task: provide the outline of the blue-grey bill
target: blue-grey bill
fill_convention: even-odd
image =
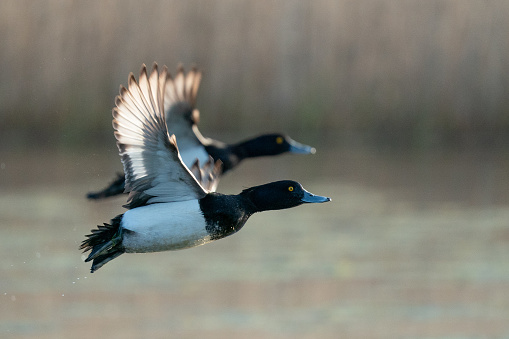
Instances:
[[[328,202],[332,200],[330,199],[332,198],[315,195],[309,192],[305,191],[304,190],[304,195],[302,199],[300,200],[304,203],[319,203]]]
[[[304,154],[312,154],[316,153],[316,149],[313,147],[299,143],[293,140],[291,140],[289,141],[290,147],[289,152],[293,153]]]

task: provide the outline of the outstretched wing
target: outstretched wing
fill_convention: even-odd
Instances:
[[[173,79],[169,73],[168,76],[168,80],[164,89],[165,101],[164,109],[166,116],[168,122],[176,123],[188,126],[199,123],[199,111],[195,109],[196,99],[202,75],[202,73],[194,67],[186,75],[182,66],[183,65],[179,65],[176,75]]]
[[[190,168],[197,158],[203,164],[208,161],[208,154],[205,150],[203,143],[208,141],[201,136],[197,126],[199,119],[200,113],[195,107],[197,95],[202,75],[200,71],[193,67],[186,75],[182,66],[179,66],[176,74],[173,79],[170,74],[164,90],[164,109],[168,130],[170,134],[175,134],[178,141],[181,156],[185,164]]]
[[[125,189],[130,192],[126,208],[132,208],[153,203],[182,201],[202,198],[208,193],[197,181],[187,167],[183,164],[178,150],[175,135],[169,137],[164,116],[165,98],[164,90],[169,75],[165,66],[159,75],[157,64],[155,62],[149,77],[145,65],[142,66],[138,85],[132,73],[129,75],[128,88],[120,86],[120,94],[116,99],[116,106],[113,110],[113,126],[126,178]]]

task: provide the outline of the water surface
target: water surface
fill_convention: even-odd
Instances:
[[[332,197],[331,203],[263,213],[253,216],[242,231],[228,238],[197,248],[173,252],[122,255],[92,275],[77,248],[90,229],[122,212],[123,197],[98,203],[84,200],[85,192],[104,186],[120,168],[116,154],[7,154],[1,159],[0,236],[0,333],[3,338],[197,338],[479,338],[509,337],[509,198],[508,157],[484,153],[399,155],[368,151],[320,150],[314,157],[289,156],[245,162],[239,169],[223,178],[218,191],[234,193],[248,186],[285,178],[298,180],[311,192]]]

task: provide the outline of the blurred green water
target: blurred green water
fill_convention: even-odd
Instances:
[[[506,259],[509,253],[508,161],[501,155],[430,155],[419,157],[322,148],[313,157],[289,156],[245,162],[239,169],[223,178],[218,190],[229,193],[240,191],[243,187],[283,178],[298,179],[309,191],[333,197],[332,203],[264,213],[253,216],[243,230],[234,236],[200,247],[182,251],[121,256],[91,275],[77,248],[88,230],[122,211],[120,198],[98,203],[84,200],[85,193],[106,183],[119,166],[117,159],[106,154],[58,155],[9,155],[3,157],[2,192],[0,199],[0,332],[4,338],[106,337],[121,338],[192,338],[196,337],[289,338],[355,338],[498,338],[509,336],[509,266]]]

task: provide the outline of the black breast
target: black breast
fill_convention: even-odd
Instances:
[[[219,239],[230,235],[240,230],[244,225],[252,213],[250,211],[251,209],[248,203],[241,197],[237,195],[224,195],[217,193],[210,193],[199,201],[206,223],[206,230],[211,236],[213,240]]]

